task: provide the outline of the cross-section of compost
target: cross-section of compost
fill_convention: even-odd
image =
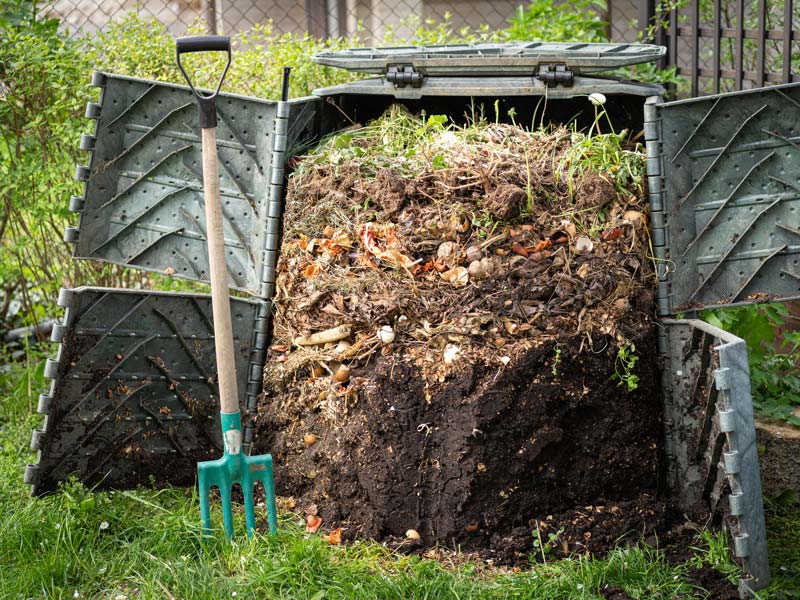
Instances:
[[[256,418],[256,452],[272,452],[276,460],[276,491],[328,527],[341,526],[345,538],[366,536],[421,547],[437,544],[476,549],[510,561],[537,545],[557,553],[602,550],[630,531],[647,534],[664,522],[665,508],[656,496],[661,411],[656,360],[653,296],[654,280],[645,206],[644,157],[626,132],[613,133],[607,120],[599,120],[588,133],[562,127],[536,130],[494,122],[456,126],[443,117],[416,117],[397,105],[376,121],[338,133],[297,161],[289,183],[273,342],[266,369],[265,390]]]

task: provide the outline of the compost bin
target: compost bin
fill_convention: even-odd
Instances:
[[[786,299],[799,296],[796,142],[800,121],[800,86],[792,85],[662,104],[660,87],[597,75],[603,71],[660,57],[664,49],[640,44],[526,44],[359,50],[317,56],[324,63],[378,75],[290,102],[288,115],[278,115],[276,103],[226,94],[218,105],[223,204],[230,285],[254,298],[232,300],[242,410],[248,415],[244,441],[276,456],[276,491],[329,520],[345,522],[355,534],[387,539],[417,528],[424,543],[467,544],[513,561],[535,531],[560,535],[570,551],[603,548],[619,530],[659,527],[671,514],[722,511],[729,521],[735,553],[743,562],[742,594],[767,584],[769,577],[746,353],[743,341],[696,320],[671,320],[707,306]],[[286,167],[328,135],[370,122],[398,103],[411,114],[446,115],[459,123],[479,113],[502,122],[592,125],[597,114],[586,96],[601,92],[612,124],[646,140],[650,227],[628,221],[624,236],[599,230],[589,236],[604,259],[592,264],[577,251],[556,267],[575,267],[573,287],[583,290],[591,272],[599,283],[620,268],[638,275],[635,292],[615,298],[604,314],[609,331],[581,331],[587,295],[563,318],[519,331],[491,331],[498,323],[462,323],[466,331],[434,332],[437,363],[401,348],[425,323],[405,307],[308,293],[306,307],[285,273],[264,267],[267,240],[279,236]],[[25,472],[35,494],[47,493],[72,474],[91,485],[122,487],[145,483],[192,485],[196,462],[219,452],[209,300],[204,296],[135,290],[79,288],[61,292],[64,320],[52,330],[60,352],[45,367],[53,387],[39,399],[46,425],[33,435],[40,459]],[[80,141],[92,160],[75,171],[86,191],[69,202],[80,219],[65,235],[77,256],[203,281],[207,278],[196,117],[189,90],[184,87],[96,73],[91,82],[102,90],[99,101],[86,107],[96,129]],[[518,224],[519,261],[498,255],[505,279],[470,283],[431,313],[500,291],[496,313],[545,306],[550,295],[525,288],[532,273],[552,268],[558,253],[531,258],[539,241],[557,241],[558,225]],[[359,387],[335,386],[320,397],[318,366],[336,366],[323,345],[318,358],[290,371],[295,340],[335,326],[343,314],[372,335],[370,359],[348,362],[347,379]],[[344,184],[319,172],[316,190],[290,185],[288,213],[293,228],[306,220],[304,200],[320,201]],[[408,221],[423,203],[388,175],[379,184],[408,205],[373,204],[374,217]],[[614,378],[620,334],[637,348],[639,386],[629,393]],[[486,332],[492,352],[460,351],[472,328]],[[296,314],[337,316],[293,331],[282,318]],[[433,259],[444,241],[467,253],[470,243],[465,229],[428,250]],[[634,268],[626,243],[637,230],[642,254]],[[382,325],[392,328],[393,341],[376,345]],[[333,239],[323,220],[311,239]],[[280,278],[275,332],[272,340],[273,297]],[[444,365],[448,344],[462,355]]]

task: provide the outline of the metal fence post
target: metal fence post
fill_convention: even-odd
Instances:
[[[312,36],[319,38],[326,38],[329,36],[327,15],[326,0],[306,0],[307,30]]]
[[[209,36],[210,35],[217,35],[218,31],[217,24],[217,15],[216,0],[205,0],[205,17]]]

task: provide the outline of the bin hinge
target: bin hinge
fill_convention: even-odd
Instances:
[[[409,85],[414,88],[418,88],[422,87],[424,77],[422,73],[416,71],[413,65],[389,65],[387,69],[386,78],[388,82],[394,83],[396,87],[403,88]]]
[[[548,87],[554,87],[561,84],[565,87],[570,87],[574,82],[574,72],[566,68],[566,64],[539,64],[538,71],[535,77],[544,83]]]

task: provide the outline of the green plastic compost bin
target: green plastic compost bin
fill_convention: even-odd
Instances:
[[[230,288],[250,294],[252,300],[232,299],[241,408],[245,418],[245,443],[252,442],[251,414],[261,391],[276,274],[264,254],[279,233],[286,160],[338,129],[379,116],[391,103],[402,102],[412,111],[449,115],[456,120],[483,109],[489,117],[528,123],[575,121],[587,127],[596,116],[585,96],[598,91],[608,98],[604,107],[615,125],[644,134],[647,148],[652,240],[657,267],[667,489],[679,507],[716,506],[727,493],[733,547],[744,568],[739,590],[744,597],[770,582],[746,347],[742,340],[698,320],[677,318],[707,307],[800,298],[800,85],[787,85],[664,103],[661,86],[618,79],[602,73],[663,57],[664,47],[633,44],[561,44],[540,42],[350,50],[318,54],[315,62],[369,74],[364,80],[315,91],[313,96],[290,101],[288,114],[277,115],[278,102],[220,94],[218,137]],[[47,361],[45,373],[53,382],[38,404],[46,420],[31,439],[39,459],[24,474],[35,495],[47,493],[73,474],[88,485],[122,488],[155,479],[158,484],[187,485],[193,483],[196,462],[217,455],[222,447],[217,420],[209,297],[200,295],[86,287],[62,291],[59,302],[66,310],[52,337],[60,345],[56,358]],[[202,205],[199,132],[193,96],[186,87],[95,72],[91,83],[100,89],[99,101],[88,104],[86,116],[95,122],[93,133],[80,139],[90,161],[76,168],[76,179],[84,183],[84,193],[68,201],[76,219],[64,238],[74,244],[74,256],[206,282],[208,269]],[[286,130],[275,127],[285,117]]]

